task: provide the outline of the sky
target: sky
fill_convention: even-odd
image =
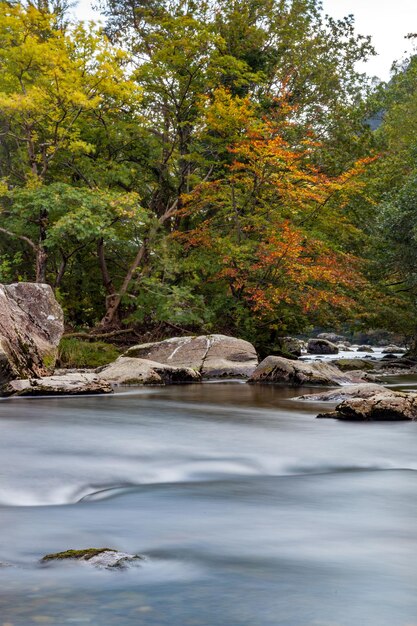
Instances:
[[[324,11],[333,17],[340,18],[350,14],[354,14],[358,33],[371,36],[378,55],[372,59],[365,65],[360,68],[372,76],[376,76],[383,80],[388,80],[391,66],[394,60],[401,59],[411,47],[410,42],[403,38],[410,32],[417,33],[417,0],[323,0]],[[79,0],[74,12],[79,19],[97,19],[98,15],[92,8],[93,3],[88,0]]]

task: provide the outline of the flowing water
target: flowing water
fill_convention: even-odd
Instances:
[[[413,626],[417,625],[417,423],[356,424],[314,419],[325,406],[293,400],[298,392],[280,387],[219,383],[148,389],[133,389],[107,397],[17,399],[0,401],[0,561],[12,566],[0,568],[0,626],[88,624],[102,626]],[[67,549],[106,546],[147,557],[141,566],[121,571],[97,570],[84,563],[64,562],[44,567],[38,561],[44,554]]]

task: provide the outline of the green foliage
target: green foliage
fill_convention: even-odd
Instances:
[[[103,366],[117,359],[121,352],[113,345],[101,341],[93,342],[89,342],[74,338],[62,338],[59,348],[58,366],[64,368],[95,368]]]

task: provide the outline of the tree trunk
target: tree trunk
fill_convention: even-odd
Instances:
[[[46,283],[46,275],[48,255],[47,251],[45,247],[45,243],[47,235],[47,231],[48,213],[46,210],[42,209],[39,214],[39,240],[37,248],[36,257],[36,283]]]
[[[120,306],[122,299],[127,292],[131,281],[136,271],[145,259],[147,255],[149,243],[152,241],[158,229],[168,220],[176,215],[178,208],[178,198],[173,203],[158,220],[156,225],[152,226],[147,236],[143,241],[137,252],[135,257],[126,274],[122,284],[118,290],[107,299],[106,308],[106,313],[99,325],[99,328],[110,328],[115,325],[117,319],[119,314]]]

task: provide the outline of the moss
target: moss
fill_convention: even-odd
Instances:
[[[117,552],[116,550],[109,548],[87,548],[89,549],[73,550],[69,550],[62,552],[56,553],[52,553],[45,556],[41,559],[41,562],[47,562],[56,560],[75,559],[79,559],[88,560],[104,552]]]
[[[59,366],[66,368],[95,368],[104,366],[116,360],[120,354],[119,349],[113,345],[103,342],[98,342],[90,343],[74,338],[62,338],[59,348],[58,361]]]

